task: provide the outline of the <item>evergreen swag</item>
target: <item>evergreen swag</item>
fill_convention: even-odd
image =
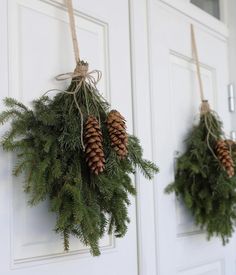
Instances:
[[[178,160],[175,181],[166,188],[167,193],[175,192],[177,196],[181,198],[194,217],[196,224],[208,232],[208,239],[215,235],[221,237],[223,244],[227,243],[232,235],[236,218],[236,178],[234,174],[234,166],[236,162],[235,153],[230,153],[235,150],[235,143],[229,140],[223,140],[222,124],[217,115],[208,107],[204,101],[202,107],[206,106],[205,110],[202,110],[199,124],[192,129],[186,141],[186,151]]]
[[[85,245],[89,246],[93,255],[99,255],[99,240],[104,234],[107,228],[110,235],[113,231],[116,237],[123,237],[126,233],[129,220],[127,207],[130,203],[129,194],[135,195],[136,191],[129,174],[134,174],[137,166],[147,179],[151,179],[154,174],[158,172],[157,166],[153,163],[142,158],[142,149],[137,137],[126,134],[124,120],[122,116],[117,112],[119,118],[118,122],[114,121],[112,129],[109,133],[108,127],[109,105],[98,92],[92,82],[75,73],[70,85],[65,92],[60,92],[52,99],[45,95],[33,102],[33,108],[30,109],[13,98],[5,98],[5,104],[8,109],[0,114],[0,123],[4,124],[11,119],[11,127],[2,138],[1,143],[4,150],[16,152],[18,161],[12,173],[17,176],[23,173],[25,177],[24,191],[30,195],[29,205],[35,205],[48,198],[50,203],[50,210],[57,215],[55,231],[64,237],[64,250],[69,250],[69,236],[73,235],[79,238]],[[115,142],[117,137],[123,144],[119,155],[117,147],[120,143]],[[78,66],[88,66],[88,63],[81,62]],[[113,123],[110,118],[109,123]]]

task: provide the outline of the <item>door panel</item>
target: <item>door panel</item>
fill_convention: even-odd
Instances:
[[[105,274],[137,274],[136,222],[135,215],[135,201],[131,198],[132,204],[129,210],[131,221],[127,235],[122,239],[116,239],[112,236],[105,235],[100,244],[102,255],[98,258],[92,258],[87,248],[81,245],[78,240],[71,238],[71,249],[69,253],[63,253],[62,239],[54,234],[53,229],[55,222],[55,217],[48,210],[48,201],[31,209],[27,204],[27,198],[22,189],[23,178],[16,178],[11,176],[11,170],[15,162],[15,158],[1,151],[0,161],[2,165],[0,178],[4,196],[1,209],[5,209],[1,214],[0,224],[5,234],[1,234],[1,242],[8,252],[6,259],[0,269],[0,273],[5,275],[15,273],[11,270],[19,269],[17,274],[66,274]],[[6,62],[3,70],[8,72],[9,86],[9,92],[1,94],[0,99],[7,95],[21,100],[27,104],[48,90],[53,88],[64,89],[69,83],[57,83],[53,78],[58,74],[73,71],[74,67],[74,61],[73,50],[68,23],[68,15],[64,5],[64,1],[42,0],[14,0],[1,2],[1,10],[6,13],[4,25],[8,31],[5,36],[8,41],[8,51],[1,49],[2,56],[8,55],[8,69]],[[110,100],[113,107],[119,109],[127,119],[129,132],[132,132],[132,112],[130,66],[129,23],[129,10],[128,1],[124,0],[111,4],[109,0],[102,0],[99,4],[100,8],[95,0],[84,1],[74,1],[77,30],[82,59],[89,62],[90,70],[97,69],[102,70],[103,76],[98,87],[105,97]],[[117,41],[122,41],[122,45],[117,45]],[[34,269],[25,269],[30,266]],[[5,80],[6,87],[8,84]]]
[[[205,233],[195,226],[192,218],[182,203],[172,195],[166,195],[164,191],[165,187],[174,180],[174,169],[176,157],[184,151],[184,141],[188,132],[194,123],[198,121],[200,98],[195,66],[192,58],[190,28],[191,22],[195,24],[197,44],[198,44],[205,95],[211,105],[219,114],[223,121],[226,133],[230,133],[230,117],[227,107],[227,84],[228,80],[227,57],[227,36],[221,36],[204,26],[191,20],[191,13],[188,17],[157,1],[153,0],[150,3],[150,19],[149,24],[151,60],[152,111],[154,132],[156,148],[154,150],[155,158],[160,164],[160,173],[157,178],[158,184],[156,185],[157,233],[159,264],[159,274],[202,275],[228,275],[235,274],[235,263],[232,257],[233,253],[234,239],[227,246],[223,247],[220,239],[214,238],[208,242]]]
[[[10,176],[15,160],[13,156],[0,151],[0,237],[2,246],[0,274],[7,275],[51,274],[112,275],[155,275],[158,268],[158,275],[235,275],[234,239],[229,245],[222,247],[220,240],[216,239],[207,242],[205,233],[195,226],[192,218],[180,201],[173,196],[164,195],[164,189],[174,178],[175,158],[184,151],[184,140],[188,131],[197,117],[200,102],[195,67],[192,59],[190,39],[190,31],[191,15],[183,3],[178,8],[180,12],[169,7],[176,1],[170,0],[122,0],[118,1],[102,0],[74,0],[78,37],[82,55],[90,64],[90,69],[99,69],[104,73],[98,89],[110,100],[113,107],[118,109],[127,117],[129,130],[133,131],[132,108],[133,108],[135,130],[143,143],[146,157],[151,158],[160,166],[161,172],[154,181],[154,186],[143,179],[140,174],[137,175],[138,197],[139,237],[136,233],[135,200],[129,210],[131,221],[127,235],[124,239],[115,239],[111,236],[105,236],[101,243],[102,256],[93,259],[88,252],[77,240],[71,239],[71,252],[63,253],[62,240],[52,232],[55,218],[47,211],[47,202],[35,208],[28,208],[27,199],[22,190],[22,179]],[[32,99],[38,97],[51,88],[64,88],[68,84],[55,82],[54,75],[74,70],[74,58],[68,24],[68,17],[63,0],[2,0],[0,4],[0,31],[2,39],[0,50],[0,79],[3,86],[0,97],[13,96],[29,104]],[[227,95],[226,86],[228,81],[227,62],[227,31],[224,25],[204,15],[204,24],[196,23],[196,34],[201,64],[201,69],[206,97],[224,121],[225,129],[228,133],[231,127],[227,105]],[[133,94],[131,92],[130,48],[132,51],[132,76]],[[130,46],[129,21],[131,25],[131,37],[132,42]],[[0,134],[4,133],[6,126],[0,128]],[[139,249],[137,254],[137,240],[140,240]],[[194,13],[195,20],[201,14]],[[139,273],[137,265],[139,253]],[[207,21],[211,27],[207,28]]]
[[[24,101],[29,102],[40,95],[50,87],[55,87],[62,88],[62,84],[58,85],[53,79],[55,73],[70,71],[74,64],[71,40],[67,22],[68,15],[65,11],[60,9],[38,1],[11,1],[9,7],[10,44],[14,46],[14,52],[9,53],[12,61],[10,64],[12,73],[10,81],[13,87],[10,90],[10,95]],[[47,201],[35,208],[29,208],[27,204],[27,195],[21,194],[23,178],[13,178],[13,216],[14,261],[18,262],[29,261],[36,257],[43,257],[61,253],[61,242],[60,237],[56,236],[53,230],[56,219],[57,218],[50,213],[46,215],[48,207]],[[103,72],[108,71],[108,46],[106,42],[108,37],[107,23],[77,14],[78,34],[82,43],[80,43],[83,54],[89,58],[91,68],[100,68]],[[105,96],[109,99],[109,72],[103,78],[99,85]],[[114,241],[112,236],[106,236],[101,242],[101,249],[113,248]],[[89,252],[86,248],[81,246],[75,239],[71,246],[71,252],[76,252],[80,253]],[[93,47],[85,47],[85,40],[88,45],[93,45]],[[18,75],[17,80],[13,79]],[[14,159],[11,166],[14,166]]]

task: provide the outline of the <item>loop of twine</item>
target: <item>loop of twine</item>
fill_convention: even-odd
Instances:
[[[88,73],[88,69],[85,70],[84,68],[81,69],[80,67],[85,67],[82,65],[80,65],[76,67],[80,69],[76,69],[74,72],[69,72],[57,75],[55,78],[58,81],[65,81],[65,80],[77,78],[80,79],[79,83],[80,82],[84,80],[91,86],[96,89],[97,89],[96,86],[101,79],[102,77],[102,72],[98,70],[93,70],[89,72]],[[73,92],[72,92],[70,93],[75,93]]]

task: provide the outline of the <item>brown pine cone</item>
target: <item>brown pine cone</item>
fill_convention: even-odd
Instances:
[[[128,144],[128,136],[126,130],[126,126],[125,119],[118,111],[114,110],[112,110],[108,115],[107,121],[107,125],[111,142],[111,145],[114,149],[120,159],[124,159],[127,156],[128,152],[127,146]]]
[[[92,172],[97,175],[102,172],[104,171],[105,165],[105,160],[102,142],[103,138],[102,137],[102,133],[97,118],[91,115],[92,116],[89,116],[85,124],[84,135],[85,147],[86,161]]]
[[[233,160],[231,156],[229,145],[227,141],[223,140],[218,140],[216,144],[216,150],[217,156],[220,162],[226,171],[228,175],[231,179],[232,176],[234,176],[234,164]]]

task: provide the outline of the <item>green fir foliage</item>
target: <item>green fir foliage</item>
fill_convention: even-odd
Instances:
[[[217,138],[219,140],[222,136],[222,124],[214,113],[210,111],[205,114],[201,115],[199,124],[192,129],[186,141],[186,152],[177,160],[177,169],[175,181],[166,188],[167,193],[175,192],[178,197],[182,199],[187,208],[191,211],[197,225],[207,231],[208,239],[214,236],[221,237],[223,244],[227,243],[232,235],[234,228],[236,216],[236,177],[229,178],[229,177],[214,154],[214,150]],[[213,125],[211,133],[209,135],[209,122]]]
[[[49,197],[50,203],[50,210],[58,215],[54,230],[63,237],[65,250],[69,250],[69,236],[73,235],[79,238],[85,245],[90,247],[92,255],[99,255],[99,241],[108,229],[109,234],[114,232],[116,237],[123,237],[126,233],[129,220],[127,207],[130,203],[129,195],[135,195],[135,189],[129,174],[134,174],[137,166],[149,180],[158,170],[157,166],[151,162],[142,158],[142,149],[138,140],[135,136],[129,135],[128,140],[128,155],[126,159],[120,160],[110,145],[109,135],[106,125],[106,121],[110,106],[92,86],[86,83],[75,95],[84,118],[82,118],[74,99],[73,95],[62,92],[51,98],[44,96],[34,101],[32,109],[28,108],[21,103],[12,98],[5,98],[5,104],[8,109],[0,114],[0,123],[4,124],[11,119],[11,129],[2,137],[1,144],[4,150],[12,152],[13,150],[17,155],[17,163],[13,170],[14,175],[17,176],[23,173],[25,177],[24,190],[29,196],[29,205],[36,205]],[[81,138],[81,126],[86,120],[89,114],[96,116],[100,120],[104,143],[104,150],[106,162],[105,171],[97,176],[91,173],[85,161],[85,154],[82,149]],[[66,91],[73,92],[79,79],[73,79],[71,84]]]

